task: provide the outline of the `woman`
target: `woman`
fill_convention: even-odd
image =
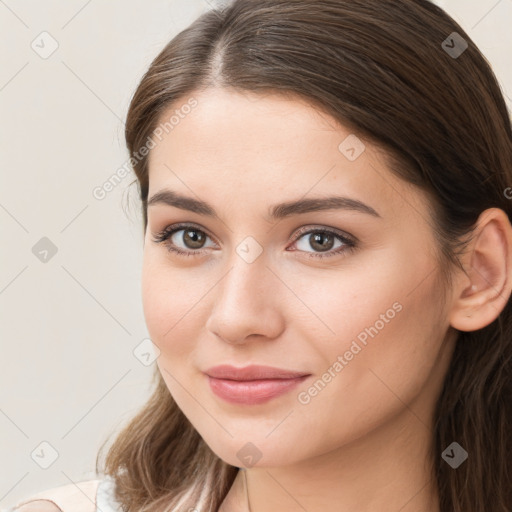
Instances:
[[[107,477],[100,483],[112,496],[102,506],[131,511],[322,511],[508,512],[512,511],[511,381],[512,325],[510,298],[512,287],[512,188],[512,133],[509,115],[495,76],[474,43],[456,22],[428,0],[237,0],[223,10],[206,12],[161,51],[139,84],[127,115],[126,138],[142,201],[144,244],[142,295],[147,327],[158,354],[155,391],[145,407],[120,433],[97,469]]]

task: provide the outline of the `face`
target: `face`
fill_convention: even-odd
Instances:
[[[406,428],[419,429],[419,418],[427,422],[444,377],[449,353],[446,335],[449,325],[436,281],[439,271],[435,253],[437,241],[430,227],[426,196],[394,176],[375,147],[303,101],[216,89],[191,94],[197,103],[156,142],[149,155],[149,199],[166,190],[209,205],[193,212],[169,198],[148,205],[148,224],[145,236],[142,281],[143,306],[149,334],[160,351],[157,364],[174,400],[213,451],[231,465],[243,467],[252,455],[251,465],[282,466],[337,450],[399,421]],[[212,388],[232,389],[227,382],[211,381],[205,372],[222,363],[239,368],[258,364],[307,374],[303,379],[279,381],[265,388],[253,383],[242,389],[240,402],[218,395]],[[164,121],[190,99],[185,97],[163,116]],[[308,201],[294,208],[287,206],[299,200]],[[284,392],[271,394],[282,383]],[[326,201],[334,196],[346,199]]]

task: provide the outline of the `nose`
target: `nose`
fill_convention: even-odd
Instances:
[[[207,329],[227,343],[234,344],[246,343],[255,337],[272,339],[278,337],[284,328],[284,321],[282,311],[280,307],[284,302],[278,298],[282,295],[279,290],[285,288],[273,271],[267,267],[265,259],[262,255],[250,264],[235,254],[232,265],[212,291],[214,304],[206,325]]]

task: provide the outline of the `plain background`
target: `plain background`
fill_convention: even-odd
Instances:
[[[154,364],[146,365],[135,355],[145,351],[147,335],[140,296],[140,278],[142,258],[142,221],[132,172],[101,201],[93,197],[93,190],[108,180],[128,159],[123,140],[123,123],[131,96],[152,59],[172,37],[216,3],[212,0],[124,0],[23,1],[0,0],[0,28],[4,42],[0,72],[1,143],[0,164],[0,309],[1,313],[0,410],[0,509],[38,491],[95,477],[94,464],[99,444],[132,417],[149,396]],[[446,0],[437,2],[461,24],[491,63],[512,108],[512,35],[512,0]],[[47,59],[40,56],[51,49],[53,39],[59,46]],[[57,251],[41,258],[50,245]]]

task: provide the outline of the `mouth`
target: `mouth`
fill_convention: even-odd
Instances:
[[[243,368],[238,368],[228,365],[211,368],[205,372],[212,392],[217,396],[230,403],[245,405],[252,405],[265,403],[292,390],[308,378],[312,374],[276,368],[253,365]]]

